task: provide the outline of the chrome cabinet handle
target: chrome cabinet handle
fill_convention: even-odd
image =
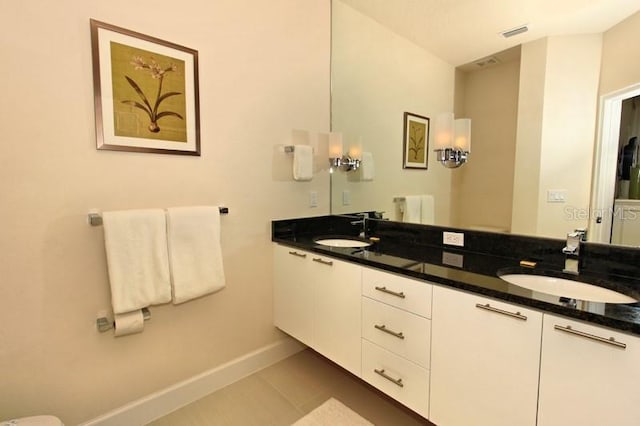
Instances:
[[[296,257],[306,258],[307,256],[307,254],[301,253],[299,253],[295,251],[289,251],[288,253],[291,255],[298,256]]]
[[[514,313],[512,312],[493,307],[488,303],[484,304],[477,303],[475,306],[478,308],[497,313],[512,317],[521,320],[526,321],[527,317],[526,316],[521,314],[519,311]]]
[[[324,265],[331,266],[333,265],[333,261],[326,261],[320,258],[313,258],[313,261],[316,262],[320,263]]]
[[[381,291],[381,292],[395,296],[403,299],[406,297],[404,293],[402,292],[397,292],[387,289],[384,285],[383,287],[375,286],[375,290]]]
[[[387,329],[385,325],[379,325],[375,324],[374,327],[379,330],[389,334],[400,339],[404,339],[405,337],[402,332],[396,332],[389,329]]]
[[[384,369],[379,370],[374,368],[374,372],[386,379],[390,381],[400,387],[403,387],[404,385],[401,378],[397,379],[394,378],[385,373]]]
[[[616,341],[614,337],[606,338],[602,337],[592,334],[573,329],[570,325],[564,326],[554,325],[554,329],[564,332],[583,337],[603,343],[611,345],[622,349],[626,349],[627,344],[620,342]]]

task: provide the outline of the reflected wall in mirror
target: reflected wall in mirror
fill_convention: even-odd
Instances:
[[[385,211],[385,218],[399,221],[406,220],[407,205],[401,201],[428,195],[433,197],[433,225],[560,238],[576,228],[599,226],[589,213],[595,208],[591,201],[592,173],[596,140],[600,141],[598,105],[600,97],[640,81],[640,59],[629,49],[640,41],[640,16],[637,5],[621,23],[619,18],[603,32],[547,36],[524,42],[512,41],[512,46],[468,64],[455,66],[381,23],[380,14],[375,19],[363,12],[360,0],[333,0],[332,8],[332,131],[343,132],[345,144],[361,140],[364,152],[370,152],[375,166],[373,180],[364,181],[358,173],[332,172],[331,212],[335,214],[367,210]],[[429,155],[428,170],[402,169],[403,113],[410,112],[432,118],[445,111],[454,111],[456,116],[472,118],[472,148],[468,163],[457,169],[447,169],[436,163],[434,155]],[[609,236],[595,239],[607,243]],[[391,8],[407,4],[394,2]]]

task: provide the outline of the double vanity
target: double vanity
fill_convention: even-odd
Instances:
[[[578,275],[563,274],[565,241],[465,231],[462,247],[443,244],[443,231],[461,232],[444,228],[376,220],[359,220],[351,215],[273,221],[274,261],[274,322],[277,327],[439,426],[474,425],[541,425],[594,424],[637,425],[640,418],[640,309],[640,283],[635,279],[638,250],[583,244]]]

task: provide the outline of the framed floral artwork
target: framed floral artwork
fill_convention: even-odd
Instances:
[[[404,116],[404,129],[403,152],[403,168],[410,169],[428,169],[428,141],[430,118],[411,113],[405,111]]]
[[[91,29],[97,150],[108,150],[191,155],[200,155],[199,103],[198,80],[198,51],[91,19],[90,24]]]

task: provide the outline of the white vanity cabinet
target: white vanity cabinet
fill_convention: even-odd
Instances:
[[[423,416],[428,418],[429,400],[429,379],[431,340],[431,308],[432,284],[364,267],[362,271],[362,378],[374,386]]]
[[[360,306],[361,288],[361,266],[314,253],[279,245],[274,245],[274,325],[312,348],[354,374],[360,377],[361,361],[361,310]]]
[[[536,424],[537,395],[542,321],[542,313],[507,303],[460,291],[434,286],[433,295],[430,414],[429,420],[441,426],[500,426],[524,426]]]
[[[538,414],[538,426],[551,426],[578,425],[584,426],[597,425],[636,426],[640,424],[640,338],[601,327],[548,314],[544,314]]]

